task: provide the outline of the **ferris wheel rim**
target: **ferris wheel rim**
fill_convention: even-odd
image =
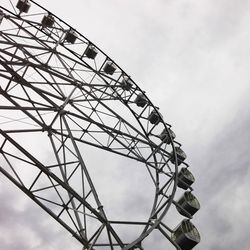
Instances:
[[[177,187],[177,176],[178,168],[176,151],[175,149],[174,142],[171,136],[169,136],[171,142],[170,142],[172,147],[175,160],[175,173],[173,176],[174,182],[174,186],[172,190],[172,192],[168,200],[168,205],[165,207],[164,212],[161,213],[160,217],[149,226],[150,225],[145,226],[150,229],[148,229],[135,241],[125,247],[124,249],[129,249],[129,247],[133,246],[140,242],[141,241],[154,229],[160,224],[161,220],[165,215],[172,204]],[[150,105],[157,114],[160,115],[157,108],[153,105],[149,99],[145,94],[132,79],[131,79],[139,92],[143,94],[147,99]],[[68,26],[73,29],[72,27],[67,24],[59,18],[32,0],[29,0],[33,3],[44,9],[47,12],[51,14],[58,19],[63,22]],[[96,47],[100,51],[108,58],[109,58],[102,50],[89,40],[83,36],[78,32],[77,33],[83,37]],[[168,134],[170,135],[168,130],[169,128],[164,121],[162,117],[160,117],[162,123],[163,123],[166,130]],[[144,128],[140,121],[140,120],[135,117],[142,129]],[[125,75],[127,75],[120,67],[116,64],[121,70]],[[155,199],[157,199],[159,194],[155,194]],[[127,108],[131,109],[127,104],[126,106]],[[147,134],[146,132],[144,129],[144,133]],[[11,13],[17,16],[19,16],[13,13]],[[154,204],[152,209],[153,210],[154,208]],[[105,81],[104,77],[102,79]],[[4,9],[5,8],[1,7],[2,8]]]

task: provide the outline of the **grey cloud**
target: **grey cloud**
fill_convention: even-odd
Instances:
[[[143,89],[147,90],[149,98],[160,107],[167,121],[175,125],[178,139],[187,150],[192,170],[196,174],[195,193],[201,202],[202,207],[193,220],[202,234],[202,242],[194,249],[201,250],[207,249],[218,250],[237,249],[248,250],[250,242],[248,234],[250,218],[249,214],[250,208],[248,199],[250,158],[249,153],[250,129],[249,93],[249,61],[249,1],[220,0],[208,1],[154,1],[139,1],[135,7],[134,1],[123,2],[111,1],[89,1],[83,4],[80,0],[76,1],[64,8],[58,8],[60,1],[39,1],[72,25],[98,45],[122,66],[138,83]],[[24,195],[6,187],[1,194],[0,223],[1,250],[33,250],[26,237],[22,238],[15,224],[20,225],[24,231],[32,231],[41,243],[36,250],[73,249],[80,249],[74,239],[63,230],[60,225],[56,226],[39,208],[35,209],[27,203],[24,211],[15,209],[15,198]],[[136,196],[130,198],[124,208],[124,214],[129,209],[137,213],[136,203],[149,201],[141,191]],[[159,243],[159,249],[165,249],[165,243],[160,234],[154,234],[154,240]],[[122,196],[126,197],[126,189],[122,191]],[[153,249],[149,243],[147,249]],[[12,242],[7,240],[13,236]]]
[[[197,178],[199,182],[199,186],[196,190],[203,206],[197,217],[197,222],[202,233],[203,239],[198,249],[237,249],[248,250],[250,241],[246,234],[249,227],[250,215],[250,204],[248,200],[250,185],[249,181],[250,173],[250,163],[249,148],[250,130],[249,125],[250,121],[250,117],[249,113],[244,112],[247,100],[243,100],[241,107],[238,110],[238,115],[234,117],[234,121],[221,129],[221,134],[213,138],[214,142],[209,145],[206,152],[203,152],[200,159],[206,155],[206,161],[202,161],[201,168]]]
[[[0,224],[0,249],[27,250],[42,250],[47,249],[51,250],[56,249],[66,249],[70,247],[77,247],[78,244],[66,231],[36,205],[29,199],[25,198],[23,193],[19,190],[11,186],[12,184],[5,186],[1,184],[1,189]],[[16,207],[23,198],[26,201],[24,206]]]

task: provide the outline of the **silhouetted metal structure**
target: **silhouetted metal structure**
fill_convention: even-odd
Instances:
[[[162,233],[176,249],[191,249],[201,240],[198,231],[189,220],[183,220],[176,229],[170,229],[163,220],[171,207],[176,207],[181,214],[189,218],[199,209],[199,202],[192,193],[192,185],[194,178],[185,162],[186,156],[169,125],[139,86],[111,59],[99,48],[62,20],[32,0],[1,1],[0,12],[0,75],[1,79],[0,90],[0,171],[11,181],[67,230],[83,245],[84,249],[143,249],[143,241],[155,229]],[[83,158],[80,148],[82,144],[90,146],[141,162],[150,175],[155,192],[149,217],[142,221],[112,221],[106,214]],[[129,228],[139,225],[143,227],[141,233],[135,236],[133,242],[121,237],[116,229],[120,224]],[[178,187],[188,190],[178,201],[173,200]],[[42,144],[49,153],[48,157],[38,153]],[[37,140],[37,148],[29,147],[29,140]]]

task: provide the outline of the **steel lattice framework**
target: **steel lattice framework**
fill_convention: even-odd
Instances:
[[[174,196],[177,188],[178,168],[181,163],[185,168],[189,166],[179,159],[177,150],[181,145],[172,138],[170,127],[163,119],[158,110],[134,81],[112,60],[100,49],[66,23],[33,1],[28,14],[19,11],[11,1],[6,1],[6,5],[0,7],[0,123],[0,171],[10,180],[73,235],[83,245],[84,249],[143,249],[142,242],[154,229],[158,229],[177,249],[181,248],[171,237],[172,230],[162,221],[171,205],[177,205]],[[144,221],[115,221],[108,217],[95,187],[83,158],[87,157],[82,150],[81,145],[88,145],[141,163],[150,176],[155,191],[150,214]],[[120,225],[131,227],[141,225],[143,230],[130,242],[121,237],[115,228]],[[47,26],[41,23],[42,18],[49,16],[54,24]],[[48,157],[41,155],[39,144],[48,151]],[[91,48],[98,54],[91,58],[86,52]],[[30,140],[37,140],[37,148],[31,147]],[[113,66],[114,72],[107,72],[106,64]],[[165,130],[165,138],[169,139],[167,144],[160,135]],[[69,34],[76,40],[71,42]]]

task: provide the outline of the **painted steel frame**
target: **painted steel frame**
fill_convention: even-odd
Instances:
[[[87,249],[108,246],[112,249],[143,249],[141,242],[155,229],[159,229],[178,250],[178,246],[172,240],[170,235],[173,231],[161,221],[172,204],[177,187],[177,179],[178,167],[175,147],[181,145],[172,139],[168,130],[171,126],[163,120],[157,108],[151,102],[142,89],[113,61],[100,49],[62,20],[31,0],[40,12],[31,14],[14,13],[0,5],[0,9],[4,12],[4,21],[8,22],[13,28],[4,30],[0,29],[0,76],[4,84],[0,84],[0,94],[4,99],[4,104],[0,104],[0,117],[5,112],[15,112],[25,115],[15,121],[18,125],[20,120],[27,119],[29,124],[24,123],[20,128],[8,128],[1,126],[0,132],[0,152],[8,168],[4,165],[0,166],[0,171],[27,195],[74,236]],[[152,179],[155,187],[155,195],[150,216],[144,221],[113,221],[108,219],[78,147],[80,143],[87,144],[94,147],[138,161],[144,164]],[[26,149],[15,139],[15,135],[28,133],[47,133],[57,162],[52,166],[42,163]],[[144,225],[144,229],[137,239],[132,242],[123,242],[112,226],[113,224],[138,225]],[[39,170],[31,185],[27,185],[17,173],[14,166],[11,162],[12,157]],[[55,22],[53,28],[42,27],[36,18],[48,14],[53,15]],[[80,195],[70,184],[72,177],[79,169],[81,173],[82,192]],[[133,123],[112,107],[114,101],[128,110],[136,120],[137,124]],[[96,48],[102,60],[90,60],[83,54],[90,45]],[[159,139],[159,126],[166,129],[171,139],[170,147]],[[77,34],[77,44],[71,44],[64,41],[65,33],[70,30],[74,30]],[[105,63],[110,60],[118,67],[114,75],[108,75],[103,70]],[[61,200],[61,204],[37,194],[53,190]],[[95,231],[89,236],[87,221],[89,215],[98,221]],[[147,104],[139,109],[136,105],[134,99],[140,94],[147,99]],[[129,91],[122,89],[121,82],[124,77],[129,77],[133,85]],[[148,115],[153,111],[159,115],[159,123],[151,124],[148,119]],[[47,178],[48,183],[37,190],[33,189],[41,178]],[[99,243],[98,238],[106,230],[108,242]],[[61,211],[57,214],[47,203],[61,207]],[[48,113],[53,114],[53,118],[48,123],[44,118]],[[76,166],[69,176],[67,169],[71,164]],[[69,225],[67,220],[63,219],[62,214],[67,214],[72,223]],[[30,71],[41,79],[32,81]],[[69,153],[74,156],[74,160],[66,161]],[[174,155],[176,164],[171,164],[170,159]],[[59,191],[59,187],[68,194],[63,196]],[[19,152],[17,157],[13,154],[13,147]],[[111,120],[115,122],[113,126],[105,123]],[[54,174],[53,169],[58,169],[60,174]],[[159,175],[163,175],[165,179],[162,183]],[[90,127],[94,127],[97,131],[91,131]],[[86,113],[86,108],[92,112]],[[106,139],[101,141],[104,135]],[[16,89],[23,92],[18,93]]]

